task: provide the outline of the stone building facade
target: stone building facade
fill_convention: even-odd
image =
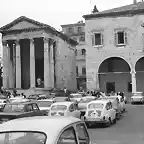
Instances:
[[[37,79],[39,78],[42,80],[43,84],[42,88],[48,89],[51,88],[62,88],[66,87],[70,90],[76,90],[76,62],[75,51],[77,42],[69,38],[65,35],[59,32],[55,29],[46,24],[41,23],[23,16],[8,24],[0,29],[1,34],[2,32],[3,54],[3,87],[6,89],[14,89],[12,88],[20,89],[24,89],[35,88],[37,85]]]
[[[92,14],[84,15],[85,21],[85,29],[86,49],[87,53],[86,58],[87,80],[87,89],[100,89],[101,91],[108,92],[114,91],[117,92],[122,91],[128,93],[139,91],[144,91],[144,2],[140,2],[128,5]]]
[[[71,24],[61,25],[62,29],[62,32],[65,34],[78,42],[78,45],[76,47],[76,65],[77,67],[76,66],[77,84],[77,89],[80,89],[81,86],[85,91],[86,89],[86,56],[85,39],[85,23],[83,21],[79,21],[78,23]]]

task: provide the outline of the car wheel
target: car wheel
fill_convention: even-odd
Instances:
[[[116,117],[113,121],[113,124],[117,123],[116,122]]]
[[[106,126],[110,126],[112,123],[111,118],[109,116],[108,123],[107,121]]]

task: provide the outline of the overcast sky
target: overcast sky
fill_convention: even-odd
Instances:
[[[0,0],[0,27],[4,25],[21,16],[25,16],[50,25],[56,27],[54,28],[59,29],[61,24],[66,24],[78,22],[80,20],[82,20],[82,15],[90,13],[90,12],[94,5],[97,5],[97,7],[100,11],[124,5],[133,3],[133,0]],[[139,1],[141,0],[136,0]]]

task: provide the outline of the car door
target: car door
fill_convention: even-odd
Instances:
[[[105,113],[108,118],[111,117],[111,111],[110,107],[110,103],[109,101],[106,105],[105,109]]]
[[[38,116],[42,115],[42,113],[39,108],[37,104],[36,103],[32,103],[33,110],[32,114],[33,113],[32,115],[34,116]]]
[[[70,116],[76,117],[75,116],[74,107],[73,102],[69,107],[67,115]]]
[[[79,142],[79,144],[89,144],[90,142],[90,140],[88,132],[86,127],[84,123],[80,123],[76,124],[76,130],[77,138]]]
[[[77,104],[73,104],[74,108],[74,112],[73,112],[75,117],[80,118],[81,117],[81,113],[78,109],[78,108]]]
[[[76,136],[76,132],[73,126],[68,126],[70,127],[67,127],[63,130],[62,131],[59,136],[56,142],[56,144],[78,144],[77,137]]]
[[[109,109],[110,115],[112,120],[115,119],[116,112],[112,105],[111,101],[109,104]]]
[[[33,108],[31,104],[26,104],[24,109],[25,113],[25,116],[29,117],[30,116],[34,116],[32,115],[33,109]]]

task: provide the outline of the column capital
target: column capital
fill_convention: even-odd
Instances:
[[[44,44],[45,43],[47,43],[48,42],[50,38],[46,37],[43,37]]]
[[[34,38],[30,38],[30,43],[33,44],[34,44]]]
[[[136,73],[135,69],[134,71],[133,69],[130,73],[131,75],[135,75]]]
[[[7,46],[7,44],[8,44],[6,40],[2,40],[2,44],[3,46]]]

